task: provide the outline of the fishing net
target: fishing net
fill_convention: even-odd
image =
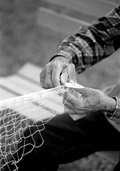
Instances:
[[[23,157],[24,156],[31,152],[34,148],[39,148],[44,142],[43,137],[42,139],[41,133],[45,128],[45,124],[46,124],[55,116],[64,113],[64,107],[62,99],[62,94],[67,91],[69,89],[63,86],[58,87],[47,90],[43,90],[39,92],[21,96],[5,100],[0,102],[0,170],[2,171],[6,166],[10,171],[17,170],[17,164]],[[35,141],[35,137],[36,135],[41,137],[41,141],[39,143]],[[26,135],[26,131],[27,129],[27,133]]]

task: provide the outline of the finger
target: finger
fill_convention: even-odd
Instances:
[[[75,112],[73,110],[66,106],[64,106],[64,113],[69,114],[75,114]]]
[[[69,92],[65,92],[63,100],[64,105],[67,101],[68,102],[75,105],[78,100],[76,97]]]
[[[73,107],[71,107],[71,104],[67,102],[64,106],[64,113],[71,114],[75,114],[75,110],[74,112]]]
[[[86,96],[90,95],[91,91],[91,89],[89,88],[84,88],[86,87],[82,88],[74,88],[74,90],[80,93],[81,94],[83,95],[81,96]]]
[[[62,71],[62,67],[61,67],[58,65],[54,65],[52,71],[52,83],[54,87],[61,85],[60,84],[60,75]]]
[[[42,88],[44,88],[44,84],[45,74],[44,69],[43,69],[40,74],[40,84]]]
[[[69,69],[65,68],[62,73],[60,79],[62,85],[63,85],[67,82],[69,82],[68,70]]]
[[[50,66],[48,66],[45,71],[45,76],[44,80],[43,84],[44,82],[44,86],[47,90],[49,88],[53,88],[52,79],[51,81],[52,70]]]
[[[68,98],[70,92],[65,92],[63,96],[63,104],[65,104],[67,102]]]
[[[74,80],[72,81],[76,82],[76,76],[75,65],[73,64],[69,64],[68,67],[68,71],[70,79],[70,80]]]
[[[86,115],[84,111],[82,110],[77,111],[74,107],[74,106],[71,105],[71,103],[67,102],[66,103],[64,106],[64,111],[65,113],[75,116],[73,115],[78,115],[80,119],[81,118],[86,116]]]

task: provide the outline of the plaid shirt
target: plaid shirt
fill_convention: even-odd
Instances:
[[[89,67],[109,56],[116,50],[120,47],[120,5],[113,10],[105,16],[101,18],[95,23],[88,26],[84,26],[80,27],[78,31],[74,34],[69,36],[62,41],[61,45],[60,45],[56,54],[52,59],[57,56],[62,56],[66,57],[69,61],[75,64],[77,72],[80,73]]]

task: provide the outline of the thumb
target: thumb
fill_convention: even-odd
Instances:
[[[65,68],[62,73],[61,76],[60,81],[61,79],[61,83],[62,85],[69,81],[68,71],[67,68]]]
[[[81,96],[88,96],[90,93],[90,88],[82,87],[84,88],[75,88],[73,89],[81,94],[83,95]]]

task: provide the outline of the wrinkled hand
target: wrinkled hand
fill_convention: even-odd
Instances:
[[[62,57],[56,57],[56,58],[47,64],[40,74],[40,82],[42,87],[48,89],[48,88],[52,88],[60,85],[65,83],[66,81],[67,83],[68,77],[68,72],[67,68],[69,64],[69,62],[66,58]]]
[[[114,111],[115,107],[115,100],[109,97],[101,91],[97,89],[87,88],[75,88],[74,91],[78,91],[76,92],[80,93],[78,98],[73,95],[70,91],[65,93],[63,102],[65,106],[65,112],[71,114],[77,114],[83,116],[85,116],[97,111]],[[72,92],[72,89],[71,90]]]

